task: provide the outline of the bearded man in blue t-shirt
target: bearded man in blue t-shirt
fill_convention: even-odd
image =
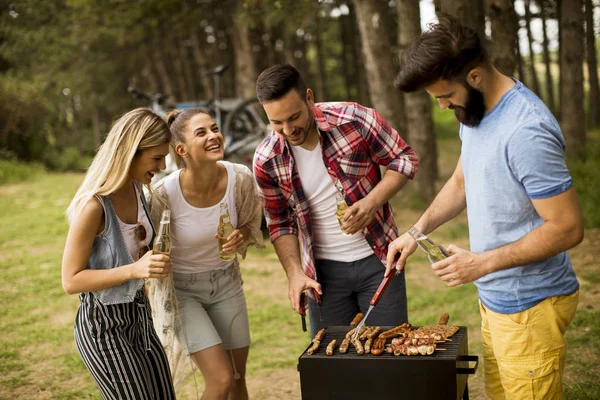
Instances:
[[[578,301],[579,285],[566,251],[583,240],[583,220],[571,177],[565,163],[565,142],[558,123],[543,102],[520,82],[502,74],[494,68],[476,32],[447,17],[441,17],[438,23],[430,26],[403,55],[401,69],[395,83],[399,91],[408,92],[424,89],[439,102],[440,108],[451,108],[460,123],[461,155],[454,173],[425,212],[414,225],[420,231],[427,234],[467,209],[471,251],[452,245],[448,246],[449,257],[432,265],[433,271],[451,288],[473,281],[478,288],[484,349],[486,394],[493,399],[554,399],[563,397],[562,378],[566,349],[564,334],[575,313]],[[402,270],[408,257],[417,247],[415,240],[407,232],[389,245],[386,274],[393,268],[394,255],[401,253],[395,269]]]

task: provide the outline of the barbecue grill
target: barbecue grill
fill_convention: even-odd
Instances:
[[[329,400],[342,399],[347,400],[358,399],[362,400],[373,399],[381,400],[402,398],[424,400],[468,399],[468,390],[467,379],[469,374],[475,374],[479,357],[468,355],[468,345],[467,328],[463,326],[447,342],[439,343],[438,347],[447,350],[437,350],[430,356],[395,356],[386,352],[378,356],[367,354],[358,355],[351,344],[346,354],[339,354],[339,345],[351,327],[347,326],[329,326],[318,350],[310,356],[306,352],[307,348],[299,358],[298,369],[300,376],[302,400]],[[332,339],[337,339],[337,347],[332,356],[327,356],[324,351]],[[473,367],[468,366],[470,361],[475,362]],[[384,331],[394,327],[381,327]]]

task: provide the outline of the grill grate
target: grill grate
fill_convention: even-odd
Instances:
[[[460,347],[466,332],[466,327],[461,326],[457,332],[450,338],[452,340],[437,344],[437,348],[442,348],[447,350],[440,350],[436,349],[432,355],[398,356],[385,352],[378,356],[370,354],[357,354],[356,350],[352,344],[349,345],[348,352],[344,354],[339,353],[339,347],[346,334],[353,327],[341,326],[333,326],[328,328],[319,348],[315,353],[309,356],[306,352],[310,346],[310,343],[300,357],[321,358],[373,358],[378,359],[382,358],[407,359],[432,359],[455,360],[459,353]],[[333,339],[337,340],[336,348],[332,356],[326,355],[325,351],[327,346]],[[383,331],[393,328],[393,327],[381,327]],[[392,339],[388,339],[386,345],[390,343]],[[413,330],[419,327],[414,325]],[[364,346],[365,341],[361,341]]]

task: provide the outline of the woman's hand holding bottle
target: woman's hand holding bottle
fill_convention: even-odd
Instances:
[[[130,265],[132,279],[161,278],[166,278],[171,271],[172,266],[171,261],[169,256],[165,254],[155,254],[151,251],[148,251],[144,256],[134,263]]]
[[[244,241],[244,237],[240,230],[241,229],[235,229],[229,236],[225,238],[221,237],[216,233],[215,237],[224,241],[222,248],[222,252],[229,254],[234,254],[237,250],[242,245]]]

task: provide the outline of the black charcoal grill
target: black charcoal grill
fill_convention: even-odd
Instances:
[[[319,350],[311,355],[306,354],[307,347],[299,359],[298,366],[300,377],[302,400],[331,400],[340,399],[347,400],[388,399],[447,400],[468,399],[468,388],[467,379],[469,374],[474,374],[478,364],[478,357],[468,355],[468,345],[467,328],[463,326],[451,337],[452,341],[437,344],[446,351],[436,350],[431,356],[395,356],[386,352],[378,356],[368,354],[358,355],[351,344],[346,354],[339,354],[339,345],[351,327],[345,326],[333,326],[328,328]],[[324,351],[332,339],[337,339],[337,347],[332,356],[327,356]],[[470,361],[476,362],[473,367],[468,366]],[[394,327],[381,327],[384,331]]]

